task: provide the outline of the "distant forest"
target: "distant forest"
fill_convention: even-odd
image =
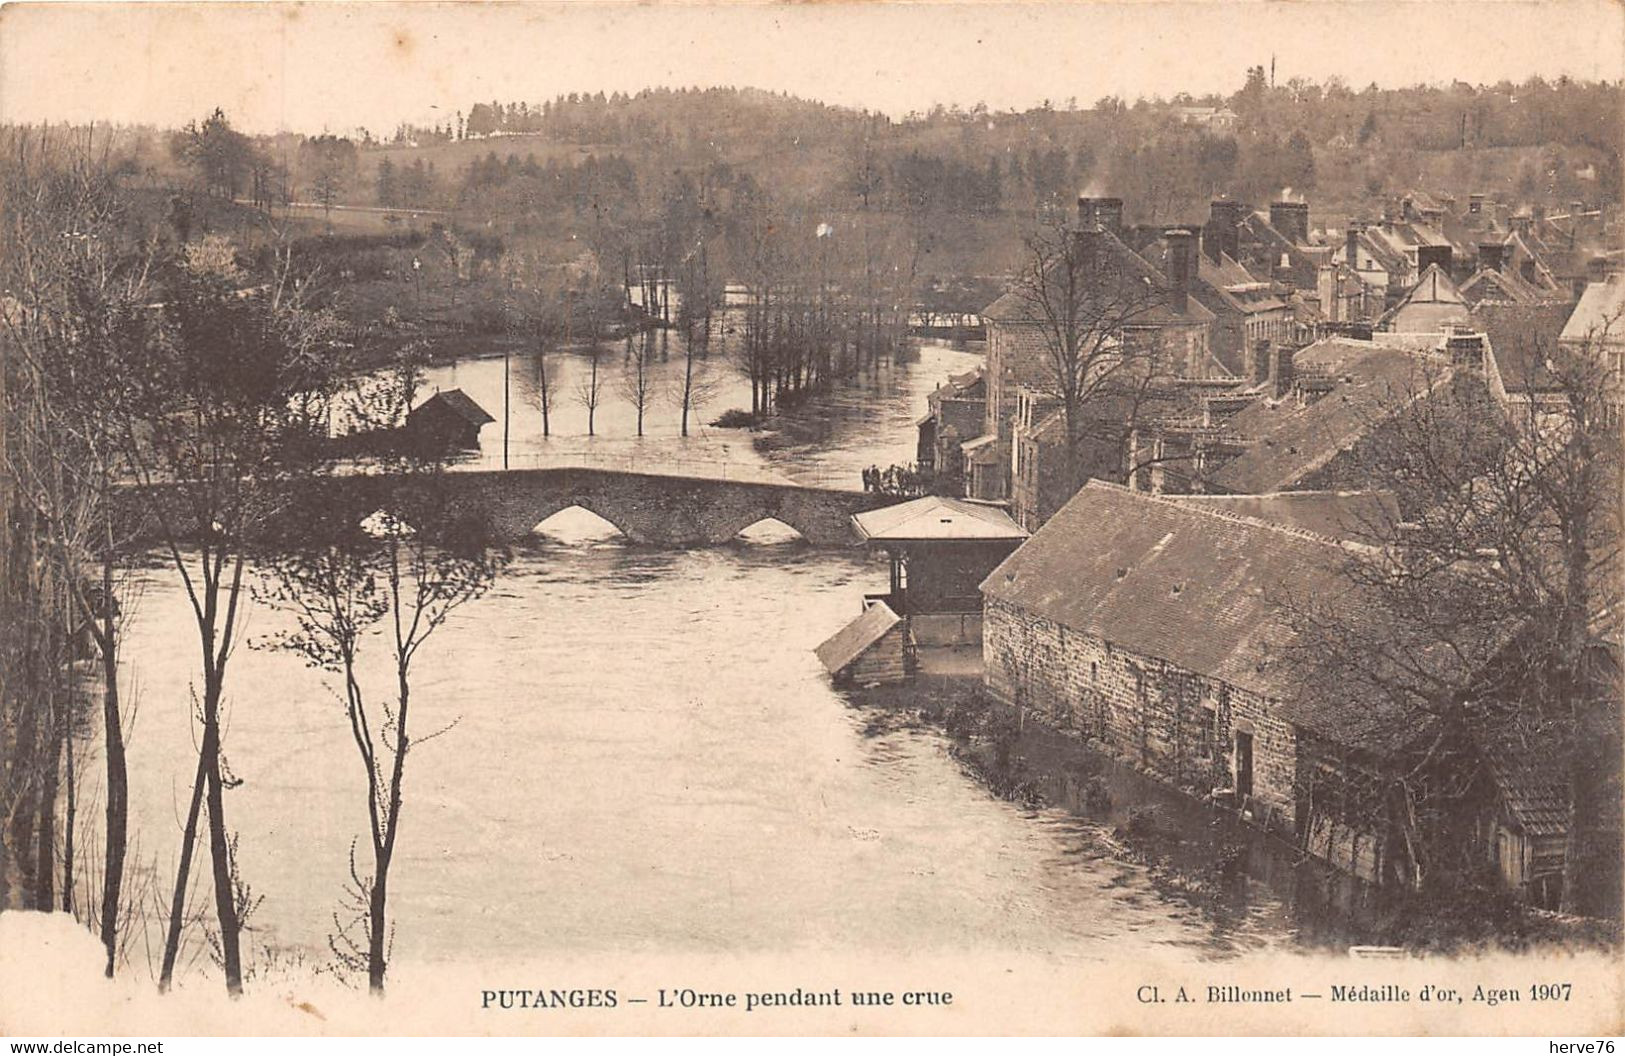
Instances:
[[[1022,255],[1022,238],[1044,219],[1067,214],[1079,192],[1120,195],[1130,223],[1200,223],[1218,194],[1260,205],[1288,189],[1310,201],[1313,225],[1339,226],[1412,189],[1463,196],[1476,191],[1516,206],[1615,203],[1622,183],[1621,85],[1567,80],[1392,89],[1292,80],[1274,85],[1263,67],[1253,67],[1230,96],[1055,101],[1023,112],[942,107],[900,119],[754,89],[669,89],[471,104],[437,127],[402,124],[389,133],[248,136],[218,109],[181,129],[97,129],[97,150],[116,168],[154,235],[184,242],[213,232],[228,236],[248,258],[291,232],[355,327],[373,333],[513,336],[520,293],[539,284],[622,288],[649,274],[674,275],[695,299],[714,301],[725,282],[804,291],[826,286],[860,293],[871,329],[896,328],[882,317],[911,303],[953,315],[979,311]]]

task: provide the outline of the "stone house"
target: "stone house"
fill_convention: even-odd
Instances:
[[[1534,284],[1508,265],[1506,244],[1499,241],[1480,243],[1478,249],[1477,268],[1460,286],[1461,297],[1473,309],[1484,305],[1530,305],[1546,303],[1561,299],[1551,287]]]
[[[1558,337],[1558,346],[1577,351],[1593,351],[1605,358],[1609,374],[1617,383],[1625,373],[1625,276],[1615,275],[1607,281],[1589,284],[1570,315]]]
[[[1020,394],[1053,395],[1056,388],[1051,341],[1038,309],[1021,291],[1010,290],[982,311],[987,331],[986,404],[981,436],[964,446],[968,481],[967,496],[985,499],[1008,499],[1014,473],[1012,435]],[[1135,312],[1110,339],[1129,345],[1154,348],[1164,371],[1172,375],[1204,377],[1220,368],[1212,358],[1209,344],[1214,314],[1189,294],[1196,277],[1194,266],[1164,274],[1122,241],[1122,199],[1081,197],[1078,204],[1078,236],[1093,239],[1093,251],[1107,261],[1106,269],[1124,282],[1135,280],[1160,293]],[[1180,261],[1194,265],[1193,255],[1181,254]]]
[[[1329,338],[1279,357],[1270,382],[1253,391],[1252,397],[1222,420],[1228,444],[1198,466],[1193,466],[1189,478],[1192,491],[1240,494],[1258,494],[1297,490],[1354,490],[1384,483],[1369,481],[1365,451],[1400,408],[1413,399],[1424,398],[1448,384],[1473,384],[1472,372],[1459,369],[1443,354],[1344,338]]]
[[[1289,344],[1294,336],[1294,313],[1279,284],[1270,279],[1268,269],[1258,276],[1210,241],[1199,250],[1193,237],[1176,228],[1158,233],[1158,237],[1139,247],[1139,253],[1168,274],[1176,274],[1176,254],[1188,254],[1194,267],[1194,279],[1189,286],[1190,296],[1214,314],[1214,321],[1210,330],[1209,349],[1216,364],[1196,376],[1209,377],[1244,374],[1247,351],[1261,340]]]
[[[1200,797],[1214,796],[1233,803],[1253,821],[1290,836],[1297,831],[1297,753],[1295,729],[1279,713],[1280,701],[1294,692],[1281,655],[1292,634],[1279,607],[1284,593],[1332,596],[1338,583],[1344,551],[1331,538],[1171,497],[1156,497],[1093,480],[984,581],[983,655],[986,690],[999,703],[1128,760],[1156,777]]]
[[[1457,327],[1470,326],[1469,307],[1462,293],[1445,268],[1433,263],[1422,274],[1409,291],[1378,320],[1379,327],[1393,332],[1408,333],[1442,333]]]
[[[963,479],[965,466],[962,445],[980,435],[986,415],[986,386],[983,368],[978,368],[951,377],[927,396],[927,413],[916,423],[918,436],[916,460],[921,469],[929,468],[936,476]]]
[[[1414,886],[1449,853],[1497,869],[1506,887],[1535,902],[1548,898],[1567,819],[1558,808],[1566,782],[1533,753],[1458,739],[1440,750],[1438,719],[1400,701],[1313,691],[1293,662],[1298,632],[1287,613],[1311,599],[1362,615],[1344,571],[1359,545],[1346,541],[1352,519],[1399,515],[1387,496],[1321,492],[1263,496],[1153,496],[1093,481],[982,582],[984,687],[997,705],[1114,756],[1191,795],[1224,806],[1333,866],[1372,884]],[[1489,656],[1457,660],[1447,651],[1442,662],[1468,674],[1482,669]],[[1601,827],[1617,833],[1617,819]]]

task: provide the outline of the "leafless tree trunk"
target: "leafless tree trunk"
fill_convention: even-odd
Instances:
[[[384,467],[394,480],[394,507],[369,520],[364,532],[317,514],[309,538],[273,559],[268,600],[294,614],[298,627],[277,644],[343,679],[342,703],[366,778],[372,872],[361,874],[351,848],[349,901],[358,914],[329,939],[334,952],[345,967],[366,971],[372,993],[383,994],[389,955],[388,889],[403,809],[406,762],[410,750],[451,727],[418,737],[411,726],[412,665],[423,644],[453,611],[486,592],[500,563],[500,556],[484,548],[484,539],[460,534],[442,486],[443,464],[406,457],[391,457]],[[375,429],[403,421],[416,385],[416,365],[403,363],[393,379],[358,389],[354,416]],[[388,618],[393,662],[393,685],[378,704],[363,689],[356,662],[367,630]],[[365,934],[358,942],[347,929],[358,922]]]
[[[1168,293],[1142,262],[1105,230],[1075,230],[1059,222],[1039,229],[1027,239],[1027,251],[1013,286],[1016,318],[1010,324],[1037,329],[1043,347],[1042,364],[1031,384],[1035,392],[1058,402],[1066,420],[1069,487],[1081,486],[1084,468],[1083,449],[1094,405],[1110,400],[1117,404],[1110,415],[1123,420],[1125,437],[1144,398],[1157,381],[1171,374],[1159,337],[1142,329],[1157,309],[1167,303]]]

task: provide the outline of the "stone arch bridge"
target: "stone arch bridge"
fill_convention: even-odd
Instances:
[[[722,544],[759,520],[773,518],[792,528],[815,546],[848,546],[857,542],[851,515],[899,500],[856,489],[802,486],[791,482],[725,479],[611,469],[550,467],[542,468],[453,470],[438,476],[436,487],[447,507],[465,522],[477,522],[493,540],[515,540],[530,534],[541,521],[575,505],[606,519],[634,543],[670,546]],[[412,523],[412,510],[399,499],[401,478],[390,474],[354,473],[309,479],[279,486],[284,493],[272,496],[262,532],[267,539],[293,537],[317,524],[357,524],[382,508]],[[185,502],[180,488],[163,502],[171,518],[185,532]],[[131,535],[150,535],[155,524],[150,513],[134,514]]]

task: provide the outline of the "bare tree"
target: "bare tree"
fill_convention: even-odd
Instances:
[[[502,266],[508,278],[511,293],[524,328],[534,339],[533,361],[537,371],[538,394],[544,437],[550,436],[550,420],[552,397],[548,358],[551,344],[561,339],[567,340],[570,327],[568,290],[559,271],[551,268],[537,255],[511,252],[505,256]]]
[[[1110,417],[1123,423],[1125,437],[1145,396],[1170,375],[1169,356],[1151,322],[1157,311],[1168,304],[1168,292],[1152,268],[1109,233],[1098,228],[1078,230],[1058,221],[1042,226],[1026,239],[1026,252],[1011,288],[1013,325],[1036,330],[1040,349],[1036,366],[1026,377],[1030,389],[1057,402],[1065,415],[1069,474],[1073,488],[1081,485],[1085,461],[1083,452],[1096,406],[1111,401]]]
[[[678,268],[679,298],[679,324],[683,333],[684,372],[682,386],[673,388],[673,399],[680,413],[680,435],[688,437],[691,412],[696,412],[714,398],[718,387],[708,365],[713,326],[712,309],[722,296],[722,290],[711,268],[707,232],[702,228],[693,247],[681,258]],[[703,196],[706,188],[702,182],[699,193]]]
[[[302,307],[303,285],[294,277],[290,256],[281,252],[269,286],[245,287],[245,277],[214,254],[195,254],[168,271],[158,337],[129,349],[128,387],[120,407],[121,456],[140,486],[142,501],[177,572],[194,617],[202,660],[202,689],[196,711],[202,731],[192,795],[182,839],[159,988],[169,986],[175,966],[201,806],[206,804],[220,958],[230,994],[242,992],[242,966],[239,937],[246,913],[255,905],[235,865],[236,838],[224,818],[225,791],[235,783],[225,760],[221,710],[227,672],[240,623],[247,552],[253,532],[275,509],[274,487],[300,460],[313,456],[325,442],[332,373],[341,366],[329,319]]]
[[[577,382],[574,395],[576,400],[587,412],[588,436],[594,436],[596,410],[601,401],[603,384],[602,369],[602,338],[612,294],[600,284],[572,299],[575,306],[574,321],[578,322],[585,339],[589,365],[588,374]]]
[[[383,993],[393,927],[388,914],[388,887],[403,810],[406,764],[409,752],[449,728],[415,737],[411,723],[412,666],[421,647],[456,609],[486,592],[501,559],[483,546],[483,537],[458,522],[442,483],[443,463],[400,450],[385,456],[379,469],[390,479],[390,503],[359,527],[322,512],[303,524],[302,536],[271,559],[267,599],[294,614],[298,628],[276,643],[342,679],[341,699],[366,779],[372,871],[361,871],[351,844],[349,918],[335,917],[336,932],[329,938],[335,955],[344,966],[367,973],[372,992]],[[407,359],[385,376],[357,384],[348,408],[352,419],[364,432],[399,428],[419,382],[417,365]],[[364,636],[385,620],[394,676],[383,693],[368,692],[357,664]]]
[[[1351,526],[1362,542],[1345,563],[1346,599],[1283,598],[1300,637],[1292,658],[1315,691],[1362,708],[1381,706],[1426,719],[1429,733],[1398,778],[1413,800],[1431,787],[1429,809],[1446,810],[1449,797],[1465,795],[1477,760],[1504,749],[1548,765],[1567,787],[1567,832],[1560,900],[1563,910],[1576,910],[1582,877],[1599,862],[1594,823],[1602,797],[1618,796],[1620,456],[1617,365],[1606,362],[1606,334],[1567,348],[1528,335],[1529,397],[1498,403],[1477,379],[1443,386],[1425,372],[1420,384],[1395,394],[1381,412],[1389,422],[1369,440],[1364,455],[1373,478],[1393,482],[1398,509]],[[1434,842],[1419,849],[1436,872],[1461,868],[1460,852]],[[1453,752],[1458,761],[1445,768],[1457,781],[1426,781]]]
[[[15,293],[0,318],[5,404],[0,463],[0,520],[31,529],[30,546],[54,585],[42,594],[3,588],[7,608],[19,600],[55,598],[56,613],[36,613],[55,628],[61,693],[46,685],[54,744],[66,768],[67,795],[62,840],[62,908],[76,912],[82,907],[75,901],[77,772],[70,730],[77,710],[76,661],[92,646],[100,658],[105,781],[104,846],[99,901],[88,897],[82,908],[97,919],[109,977],[115,969],[127,840],[127,779],[118,666],[118,595],[124,579],[111,491],[119,475],[114,413],[127,347],[150,336],[145,306],[150,264],[148,253],[124,236],[116,167],[88,134],[66,142],[20,138],[6,165],[5,287]],[[40,826],[34,880],[50,876],[50,825]],[[50,766],[45,767],[35,807],[55,813]],[[0,671],[0,694],[23,687]],[[13,797],[0,794],[0,804],[15,823]],[[24,670],[43,673],[38,652]],[[37,618],[21,625],[42,627]]]
[[[636,436],[644,436],[644,423],[646,410],[658,395],[661,387],[659,377],[652,368],[653,348],[653,331],[646,330],[636,338],[628,337],[628,355],[624,363],[621,384],[622,394],[636,411]]]

